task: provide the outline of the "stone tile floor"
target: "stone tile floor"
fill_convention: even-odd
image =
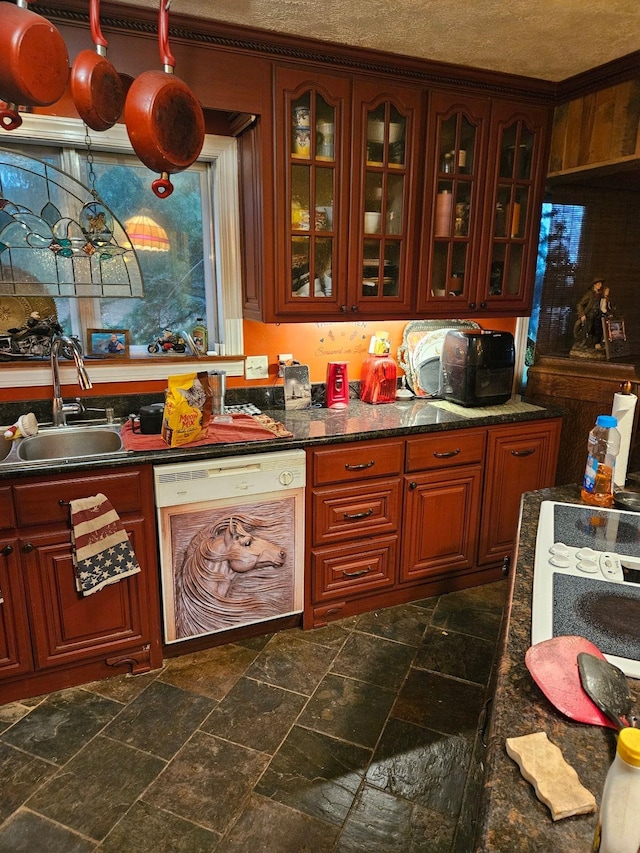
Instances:
[[[162,670],[136,677],[121,676],[0,707],[0,853],[321,853],[470,853],[481,781],[483,748],[479,735],[506,595],[506,581],[352,617],[312,631],[290,630],[167,660]]]

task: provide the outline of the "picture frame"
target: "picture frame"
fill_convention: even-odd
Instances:
[[[88,355],[117,358],[118,357],[129,357],[129,330],[125,329],[97,329],[91,328],[87,330],[87,351]]]
[[[630,348],[627,339],[624,319],[603,318],[602,321],[605,351],[607,359],[621,357],[630,354]]]

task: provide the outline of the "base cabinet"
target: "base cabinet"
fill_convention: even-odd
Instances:
[[[481,428],[450,430],[399,439],[355,442],[308,451],[307,528],[307,579],[305,585],[304,628],[319,627],[331,620],[499,579],[515,547],[521,493],[553,485],[561,423],[559,418]]]
[[[99,477],[80,475],[48,480],[44,477],[14,481],[10,486],[11,512],[16,524],[12,536],[0,540],[0,585],[3,601],[0,605],[0,693],[5,702],[125,672],[144,672],[162,665],[153,493],[150,468],[142,468],[106,471]],[[69,501],[94,494],[105,493],[123,522],[142,570],[86,597],[77,591],[72,556]]]

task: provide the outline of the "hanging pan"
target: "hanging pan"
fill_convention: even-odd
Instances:
[[[175,60],[169,49],[168,38],[168,14],[170,1],[160,0],[159,17],[159,47],[164,69],[143,72],[131,85],[126,97],[124,113],[127,130],[132,146],[138,157],[147,168],[161,173],[161,177],[152,182],[152,191],[160,198],[168,197],[174,190],[169,175],[186,169],[198,158],[204,142],[205,128],[203,111],[198,101],[187,85],[174,75]]]
[[[125,97],[125,92],[122,79],[106,56],[107,41],[103,36],[100,25],[100,0],[90,0],[90,27],[95,50],[85,49],[78,54],[72,66],[70,85],[72,98],[79,115],[88,127],[96,131],[105,131],[114,125],[122,113]]]
[[[43,17],[30,11],[27,7],[28,0],[17,0],[16,4],[0,1],[0,100],[6,102],[6,106],[0,110],[0,125],[6,130],[16,129],[23,123],[18,111],[18,106],[45,106],[53,104],[63,96],[69,76],[69,68],[67,48],[58,30]]]

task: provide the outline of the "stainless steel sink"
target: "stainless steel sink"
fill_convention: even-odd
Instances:
[[[18,445],[17,452],[18,459],[22,461],[46,461],[60,459],[75,459],[113,454],[123,452],[123,445],[118,428],[100,427],[68,428],[62,427],[40,432],[36,435],[22,439]]]
[[[0,463],[6,458],[13,448],[13,443],[11,440],[7,440],[0,437]]]

